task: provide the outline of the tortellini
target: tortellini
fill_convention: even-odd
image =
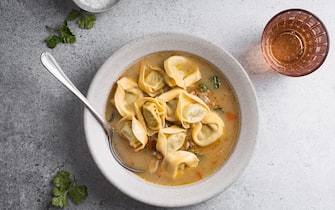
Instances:
[[[145,127],[142,125],[140,121],[135,118],[135,116],[130,116],[128,115],[120,120],[117,126],[117,130],[120,135],[128,140],[131,147],[133,147],[135,151],[138,151],[143,149],[146,145],[148,141],[148,137],[147,136]]]
[[[188,93],[186,91],[179,88],[174,88],[169,91],[159,96],[158,98],[166,102],[166,119],[172,122],[180,122],[184,128],[189,128],[192,123],[200,122],[206,115],[209,110],[209,108],[206,103],[202,101],[199,97]]]
[[[135,109],[137,118],[146,126],[148,135],[151,136],[156,133],[161,129],[165,127],[165,102],[157,98],[145,97],[135,102]]]
[[[168,173],[172,178],[176,178],[177,176],[179,171],[184,169],[186,165],[188,167],[193,167],[193,168],[198,166],[199,160],[197,156],[194,153],[180,150],[181,151],[177,151],[169,153],[164,157],[162,164],[163,167],[165,167]]]
[[[187,57],[175,55],[164,60],[163,68],[159,66],[150,65],[144,62],[140,64],[139,72],[128,77],[124,77],[117,81],[117,86],[114,97],[115,106],[122,118],[117,125],[116,130],[122,137],[128,140],[129,144],[135,151],[139,151],[145,148],[148,143],[148,149],[153,148],[154,152],[159,154],[161,157],[151,161],[148,167],[149,172],[154,173],[160,168],[171,177],[174,178],[186,167],[197,167],[199,162],[197,155],[189,151],[185,151],[191,143],[195,147],[204,147],[210,145],[221,137],[224,133],[224,123],[220,116],[210,109],[208,105],[200,98],[194,94],[187,92],[202,78],[198,64]],[[137,81],[132,80],[137,77]]]
[[[164,75],[165,75],[164,70],[159,67],[156,66],[146,65],[142,63],[140,69],[139,77],[138,82],[139,87],[150,96],[153,97],[163,92],[164,91],[163,89],[166,84],[165,82]]]
[[[170,126],[172,127],[167,127],[160,130],[158,134],[157,144],[156,145],[156,149],[163,154],[163,156],[167,155],[168,153],[177,151],[178,150],[183,146],[186,136],[186,130],[181,128],[177,126]]]
[[[174,88],[165,93],[161,94],[158,98],[166,102],[166,119],[171,122],[177,122],[178,120],[177,116],[176,115],[176,111],[179,100],[179,96],[182,91],[183,93],[183,90],[179,88]]]
[[[222,119],[214,112],[210,111],[202,121],[194,124],[191,131],[193,140],[196,144],[203,147],[211,144],[217,140],[217,139],[223,135],[224,129],[224,123]]]
[[[193,62],[189,59],[183,56],[179,56],[175,55],[177,56],[172,56],[165,60],[164,62],[164,66],[166,73],[166,80],[167,84],[171,87],[176,86],[178,86],[184,89],[193,84],[201,79],[201,74],[198,65],[194,62]]]
[[[176,115],[182,124],[184,128],[189,128],[190,124],[199,122],[205,118],[210,109],[209,108],[200,98],[194,95],[190,94],[185,91],[180,93],[179,99],[176,110]]]
[[[114,97],[115,106],[118,111],[122,117],[124,117],[128,115],[132,115],[131,116],[135,114],[134,103],[141,98],[143,98],[143,93],[139,88],[136,82],[126,77],[124,77],[117,81],[117,88]]]

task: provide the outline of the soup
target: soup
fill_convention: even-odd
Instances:
[[[125,163],[136,168],[145,169],[144,173],[137,174],[145,180],[155,184],[172,186],[189,184],[200,180],[210,175],[223,165],[233,151],[238,136],[240,123],[240,115],[238,102],[233,90],[229,83],[218,69],[205,60],[189,53],[167,51],[152,54],[138,60],[123,72],[111,90],[106,108],[105,118],[116,131],[114,141],[116,151]]]

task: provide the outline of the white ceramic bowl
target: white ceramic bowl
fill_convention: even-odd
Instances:
[[[241,119],[241,126],[237,144],[233,152],[230,157],[223,166],[210,176],[198,182],[191,184],[177,187],[161,186],[146,182],[138,176],[124,169],[114,160],[108,147],[107,141],[103,130],[91,114],[86,109],[84,113],[84,127],[88,145],[94,160],[106,178],[115,186],[130,197],[145,203],[157,206],[172,207],[191,205],[204,201],[218,194],[226,189],[243,171],[250,159],[256,141],[258,130],[258,112],[256,96],[251,82],[243,68],[232,56],[222,49],[205,40],[189,35],[169,33],[159,33],[150,35],[140,38],[125,45],[108,58],[96,74],[90,86],[88,93],[88,99],[101,115],[103,115],[108,95],[114,83],[125,69],[136,61],[144,56],[155,52],[164,51],[185,51],[200,56],[213,64],[221,70],[233,87],[236,93],[240,107]]]

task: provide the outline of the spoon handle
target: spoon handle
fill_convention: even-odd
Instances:
[[[41,55],[41,61],[44,67],[59,81],[66,87],[76,96],[77,96],[86,107],[93,115],[99,122],[101,125],[105,126],[106,122],[97,112],[90,104],[87,99],[75,86],[66,75],[61,68],[53,56],[48,52],[43,52]]]
[[[139,173],[144,171],[142,170],[134,168],[133,168],[124,163],[116,152],[112,144],[112,140],[114,132],[114,129],[111,127],[109,125],[97,112],[90,104],[87,99],[76,87],[70,80],[63,71],[55,59],[51,54],[47,52],[43,52],[41,55],[41,61],[44,67],[59,81],[66,87],[76,96],[77,96],[86,107],[104,128],[108,138],[109,147],[113,156],[118,163],[125,168],[133,172]]]

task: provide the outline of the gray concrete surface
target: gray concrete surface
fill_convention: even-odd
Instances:
[[[239,0],[235,1],[221,0],[212,0],[208,1],[192,0],[155,1],[151,0],[121,0],[108,12],[97,14],[96,26],[90,30],[82,30],[71,23],[70,27],[77,36],[77,43],[70,45],[61,45],[50,51],[42,41],[51,34],[45,29],[45,25],[54,26],[61,24],[67,14],[75,6],[70,0],[0,0],[0,7],[0,134],[0,209],[58,209],[51,206],[52,192],[51,178],[58,171],[63,169],[75,174],[79,182],[88,185],[89,197],[80,207],[70,203],[69,209],[156,209],[125,196],[105,179],[90,156],[83,131],[83,105],[42,68],[39,59],[41,52],[46,51],[52,52],[68,75],[85,94],[95,73],[107,57],[124,44],[137,37],[154,32],[181,32],[198,36],[208,40],[227,50],[240,61],[245,68],[254,84],[259,100],[261,122],[259,137],[253,158],[241,177],[227,190],[211,200],[185,209],[335,209],[335,128],[335,76],[334,72],[335,56],[331,48],[328,59],[318,71],[308,76],[300,78],[291,78],[282,76],[271,71],[262,58],[259,44],[262,31],[267,21],[276,13],[287,8],[304,8],[318,15],[324,22],[331,34],[335,34],[334,18],[335,3],[331,1],[317,1],[311,0],[287,1]],[[332,45],[334,36],[330,36]]]

